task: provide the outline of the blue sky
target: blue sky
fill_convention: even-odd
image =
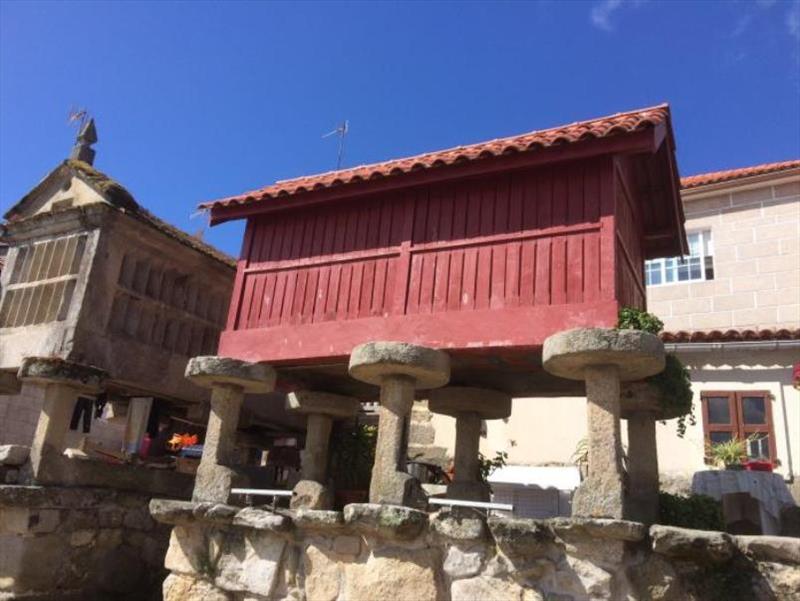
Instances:
[[[538,129],[667,101],[672,105],[681,175],[800,157],[800,2],[773,0],[731,2],[625,1],[510,3],[323,3],[13,2],[0,0],[0,206],[6,210],[70,152],[75,131],[66,121],[70,107],[87,107],[96,118],[99,132],[96,166],[122,182],[140,202],[163,218],[193,233],[205,226],[202,215],[190,218],[198,202],[246,191],[285,178],[329,170],[336,164],[336,139],[320,137],[346,118],[350,121],[344,163],[349,166]],[[238,253],[242,228],[239,222],[208,229],[205,239],[233,254]]]

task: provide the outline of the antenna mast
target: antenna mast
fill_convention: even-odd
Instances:
[[[344,154],[345,138],[349,130],[349,121],[345,120],[342,124],[326,134],[322,136],[323,139],[333,135],[339,135],[339,142],[337,158],[337,170],[341,169]]]

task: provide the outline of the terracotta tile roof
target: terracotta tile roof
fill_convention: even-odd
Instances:
[[[656,106],[579,122],[553,128],[424,154],[293,179],[283,180],[254,191],[201,204],[202,208],[247,204],[275,197],[297,194],[310,191],[397,175],[510,154],[534,151],[550,147],[634,132],[669,121],[669,105],[664,104]]]
[[[667,343],[710,342],[730,342],[784,340],[800,340],[800,328],[784,329],[764,329],[760,330],[746,329],[731,329],[724,331],[719,330],[662,332],[660,336],[663,341]]]
[[[796,168],[800,168],[800,160],[791,160],[789,161],[771,163],[735,169],[699,174],[681,178],[681,187],[684,189],[689,189],[705,185],[714,184],[747,177],[761,175]]]

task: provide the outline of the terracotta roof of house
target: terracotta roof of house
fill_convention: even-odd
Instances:
[[[574,123],[553,128],[423,154],[314,175],[279,181],[257,190],[201,204],[203,208],[239,205],[341,185],[371,180],[511,154],[534,151],[555,146],[575,143],[586,140],[606,138],[621,134],[631,133],[669,121],[669,105],[664,104]]]
[[[796,168],[800,168],[800,160],[791,160],[782,162],[770,163],[735,169],[699,174],[681,178],[681,185],[682,189],[689,189],[701,186],[725,182],[742,178],[767,174]]]
[[[710,342],[768,341],[775,340],[800,340],[800,328],[764,329],[759,330],[749,329],[731,329],[727,330],[687,331],[662,332],[660,336],[665,343]]]

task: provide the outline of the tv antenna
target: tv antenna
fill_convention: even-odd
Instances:
[[[344,120],[342,124],[337,127],[333,130],[327,133],[322,136],[323,139],[334,135],[339,135],[339,142],[337,160],[337,170],[341,169],[344,152],[345,137],[349,130],[349,120]]]

